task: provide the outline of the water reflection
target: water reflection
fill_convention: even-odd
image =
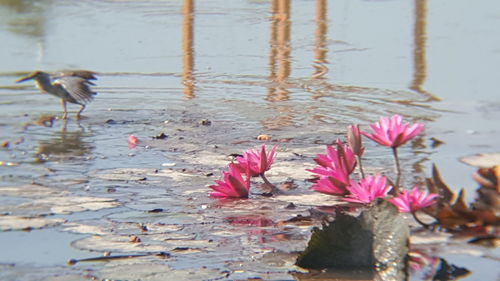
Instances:
[[[184,86],[183,93],[187,99],[191,99],[195,97],[194,92],[194,87],[195,83],[193,74],[194,64],[193,38],[194,38],[193,32],[194,26],[194,0],[183,0],[183,8],[182,12],[183,16],[182,33],[182,47],[183,61],[182,82]]]
[[[44,54],[45,48],[45,33],[46,35],[45,25],[46,19],[45,8],[46,1],[11,0],[0,0],[0,23],[4,24],[7,28],[6,29],[11,32],[19,35],[31,37],[37,40],[36,45],[38,48],[38,60],[41,60]]]
[[[427,76],[426,49],[426,41],[427,37],[426,32],[427,4],[427,0],[415,0],[415,13],[414,36],[414,48],[413,52],[414,60],[414,75],[412,83],[409,88],[428,97],[428,101],[436,101],[440,100],[440,99],[424,89],[423,86]]]
[[[291,51],[290,42],[290,0],[273,0],[271,3],[271,29],[270,44],[269,67],[270,72],[269,77],[271,84],[269,88],[266,100],[271,101],[284,101],[289,99],[289,92],[286,83],[291,71],[290,70],[290,55]]]
[[[427,253],[432,251],[421,249],[415,249],[410,252],[408,256],[408,262],[411,275],[418,278],[420,280],[456,280],[468,276],[471,272],[467,268],[448,263],[448,261],[432,253]]]
[[[11,0],[0,0],[0,10],[3,6],[6,15],[14,15],[14,17],[7,17],[5,18],[8,29],[10,31],[17,34],[40,38],[44,38],[44,26],[45,18],[43,6],[40,5],[39,1]]]
[[[89,154],[93,148],[89,143],[82,141],[82,137],[86,136],[83,128],[77,121],[77,129],[74,131],[68,131],[67,126],[68,125],[65,119],[61,130],[54,133],[53,137],[48,139],[39,141],[35,154],[35,162],[43,163],[49,161],[58,161],[67,159],[71,159],[84,156]]]
[[[269,43],[270,47],[269,54],[269,85],[267,89],[267,95],[265,100],[273,102],[280,101],[285,101],[289,100],[288,79],[291,72],[290,68],[291,66],[290,57],[291,53],[290,38],[290,29],[291,24],[290,17],[290,0],[273,0],[271,3],[271,10],[270,39]],[[275,116],[261,120],[262,126],[266,129],[277,129],[288,126],[293,125],[294,114],[293,106],[282,104],[277,105],[270,105],[277,114]]]
[[[264,129],[269,129],[271,130],[276,129],[280,129],[287,126],[291,126],[294,124],[294,120],[298,114],[295,111],[292,106],[288,105],[278,104],[271,104],[270,107],[277,113],[274,116],[267,118],[261,120],[260,122]]]
[[[314,57],[313,66],[315,70],[312,76],[313,79],[324,79],[324,75],[328,72],[328,68],[326,65],[328,62],[326,58],[328,50],[326,36],[328,28],[327,27],[327,0],[316,0],[316,29],[315,34]]]
[[[248,215],[230,216],[225,218],[225,221],[229,224],[234,227],[235,232],[244,231],[248,237],[249,241],[255,239],[255,241],[262,244],[277,241],[287,241],[291,240],[292,236],[279,228],[276,228],[277,224],[272,220],[262,215],[250,214],[252,215]]]

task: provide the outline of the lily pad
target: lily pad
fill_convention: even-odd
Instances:
[[[193,180],[193,178],[199,177],[201,179],[206,179],[206,177],[190,173],[184,173],[180,170],[172,169],[155,169],[133,168],[119,168],[115,169],[98,170],[92,173],[92,176],[103,180],[124,181],[142,181],[146,178],[151,183],[158,183],[160,178],[168,178],[176,182],[189,182]]]
[[[488,168],[498,165],[500,165],[500,152],[496,152],[498,153],[483,153],[462,157],[460,160],[465,163],[472,166]]]
[[[90,225],[77,223],[73,222],[69,222],[69,223],[64,224],[64,230],[67,231],[75,233],[89,234],[100,235],[105,235],[109,233],[108,231],[97,225]]]
[[[64,275],[50,276],[43,280],[46,281],[65,281],[69,280],[76,281],[89,281],[94,279],[89,276],[73,274],[66,274]]]
[[[180,225],[143,223],[121,222],[98,221],[94,220],[93,221],[83,222],[68,222],[63,225],[65,231],[84,234],[105,235],[113,235],[117,234],[126,235],[136,235],[145,234],[149,235],[156,234],[163,234],[180,231],[184,228]]]
[[[27,184],[29,185],[15,186],[8,186],[0,187],[0,196],[8,196],[29,197],[33,198],[36,197],[46,196],[50,194],[58,194],[61,192],[56,189],[34,184]]]
[[[56,225],[65,222],[65,220],[60,218],[35,217],[30,217],[8,216],[0,216],[0,230],[2,231],[21,230],[39,228]]]
[[[154,172],[154,169],[132,168],[116,168],[118,169],[113,169],[99,170],[92,173],[92,177],[101,179],[105,180],[122,181],[138,181],[143,179],[146,175]]]
[[[49,205],[52,212],[56,214],[68,214],[76,212],[89,211],[93,211],[107,208],[111,208],[119,206],[121,204],[110,198],[95,197],[75,196],[58,196],[56,197],[46,197],[41,199],[37,199],[32,202],[32,204],[37,205]]]
[[[157,244],[152,244],[144,242],[132,242],[129,235],[109,235],[101,236],[95,235],[93,236],[74,241],[72,244],[73,247],[84,250],[94,251],[98,251],[125,252],[134,252],[138,253],[151,252],[166,252],[172,249],[163,245]]]
[[[158,258],[147,257],[143,258],[140,258],[116,261],[108,263],[106,267],[97,273],[101,277],[98,279],[123,280],[146,280],[150,281],[177,280],[220,280],[227,277],[228,273],[217,270],[206,268],[173,269],[163,263],[159,263]]]
[[[338,199],[333,196],[320,193],[316,192],[310,192],[312,193],[304,194],[291,195],[286,194],[280,195],[273,197],[273,200],[280,201],[284,201],[292,203],[296,205],[319,206],[330,206],[334,205],[345,204],[345,202],[341,201],[339,196]]]

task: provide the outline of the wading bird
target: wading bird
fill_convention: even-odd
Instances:
[[[95,73],[90,71],[80,70],[69,70],[67,71],[62,71],[53,75],[40,71],[36,71],[25,77],[20,78],[16,82],[18,83],[33,79],[38,89],[45,93],[47,93],[60,98],[64,112],[63,119],[67,119],[67,113],[66,102],[68,102],[81,105],[81,109],[76,113],[76,119],[79,119],[81,112],[85,109],[86,105],[93,100],[93,96],[97,94],[90,89],[90,85],[96,85],[89,80],[96,80]]]

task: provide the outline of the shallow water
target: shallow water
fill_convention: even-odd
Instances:
[[[468,200],[473,200],[476,185],[470,177],[475,169],[458,161],[460,157],[477,153],[498,152],[500,105],[496,83],[500,65],[498,1],[405,1],[132,1],[0,1],[0,117],[0,142],[9,142],[9,147],[0,149],[0,161],[11,164],[1,166],[0,213],[3,217],[22,216],[64,219],[30,232],[0,232],[0,239],[26,245],[42,243],[47,235],[61,242],[48,241],[50,250],[34,247],[30,256],[22,247],[14,254],[0,253],[4,279],[54,278],[69,274],[117,279],[128,265],[159,274],[155,277],[137,270],[136,278],[155,280],[176,273],[183,278],[205,279],[222,277],[228,269],[234,278],[294,279],[287,272],[293,269],[294,253],[306,244],[311,226],[275,225],[298,214],[306,215],[313,204],[298,204],[295,210],[284,209],[292,199],[262,199],[239,202],[220,202],[207,198],[208,187],[230,160],[229,154],[260,145],[255,136],[268,133],[275,141],[281,140],[277,162],[269,177],[279,183],[290,177],[296,179],[298,197],[310,194],[304,169],[313,166],[312,158],[337,137],[344,137],[345,127],[352,123],[369,124],[380,117],[398,113],[413,121],[426,122],[425,134],[400,150],[408,186],[430,175],[431,163],[437,164],[445,181],[455,190],[466,187]],[[78,108],[70,104],[71,120],[56,119],[52,128],[35,124],[42,115],[60,115],[61,108],[56,98],[38,93],[31,83],[15,84],[14,80],[35,69],[51,71],[76,68],[99,72],[96,100],[84,111],[84,119],[77,122],[72,115]],[[492,269],[498,262],[499,250],[474,249],[483,254],[479,260],[474,255],[441,250],[448,261],[473,271],[465,280],[495,279],[500,273]],[[100,256],[103,252],[132,253],[171,251],[177,247],[190,249],[173,253],[171,260],[150,257],[105,263],[83,263],[70,267],[61,262],[69,259]],[[367,142],[366,165],[374,170],[383,163],[385,172],[392,174],[392,160],[388,151]],[[234,224],[234,217],[257,216],[258,222],[272,221],[264,226]],[[128,149],[126,139],[132,133],[143,142],[135,149]],[[150,229],[165,224],[165,229],[140,232],[139,224],[149,224]],[[128,241],[130,234],[142,237],[139,245]],[[431,136],[445,142],[433,149]],[[165,140],[151,140],[162,132],[170,136]],[[321,205],[329,205],[329,197],[322,197]],[[201,125],[203,118],[212,121],[210,126]],[[198,271],[199,278],[189,274],[189,270]],[[89,200],[74,203],[83,196]],[[147,212],[159,208],[159,213]]]

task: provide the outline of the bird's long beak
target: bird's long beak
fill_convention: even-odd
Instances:
[[[20,83],[34,78],[36,75],[37,74],[33,73],[29,75],[21,78],[17,80],[16,79],[16,83]]]

